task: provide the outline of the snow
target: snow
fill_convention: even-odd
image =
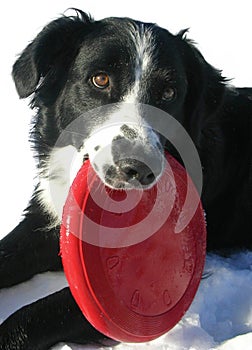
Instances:
[[[204,274],[206,277],[202,279],[201,283],[195,298],[192,304],[181,321],[171,330],[165,335],[151,342],[142,344],[121,344],[113,348],[117,350],[134,350],[139,349],[162,350],[241,350],[251,350],[252,338],[252,252],[240,252],[228,258],[224,258],[216,255],[210,254],[207,256]],[[49,272],[34,277],[32,280],[11,288],[0,291],[0,322],[2,321],[15,310],[28,303],[62,288],[67,285],[65,278],[63,273],[55,273]],[[85,346],[66,344],[61,344],[53,347],[53,350],[92,350],[104,349],[103,347]]]
[[[168,10],[164,10],[164,1],[146,2],[127,0],[127,7],[117,0],[108,0],[104,2],[97,0],[81,0],[41,1],[24,0],[20,2],[8,1],[1,5],[0,37],[2,49],[0,70],[1,112],[1,133],[0,142],[1,164],[6,164],[1,169],[1,200],[0,204],[1,220],[1,237],[8,233],[20,220],[21,213],[29,198],[34,184],[34,164],[27,140],[29,123],[32,113],[27,106],[28,101],[19,101],[10,74],[12,65],[17,55],[46,23],[70,7],[78,7],[90,13],[97,19],[109,16],[127,16],[157,23],[175,33],[184,28],[190,27],[189,37],[194,39],[209,62],[218,68],[223,69],[223,75],[234,79],[233,83],[238,86],[252,86],[252,78],[251,63],[252,59],[251,32],[251,0],[239,2],[227,0],[213,0],[209,1],[195,0],[181,0],[169,2]],[[116,347],[117,350],[149,349],[154,350],[252,350],[252,252],[240,252],[227,259],[213,254],[207,256],[205,272],[208,277],[202,280],[197,294],[190,308],[180,322],[167,334],[156,340],[146,344],[123,344]],[[66,281],[63,273],[48,273],[36,276],[31,280],[12,288],[0,290],[0,322],[20,307],[65,286]],[[59,344],[54,350],[96,350],[105,348],[92,346],[79,346],[67,344]]]

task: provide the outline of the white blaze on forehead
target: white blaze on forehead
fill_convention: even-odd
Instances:
[[[149,69],[152,61],[153,47],[153,39],[152,32],[150,29],[145,27],[144,25],[140,25],[139,30],[135,31],[133,39],[135,43],[137,53],[136,60],[137,65],[136,66],[136,72],[137,76]]]
[[[153,55],[154,45],[153,34],[150,28],[147,28],[144,24],[140,24],[138,28],[132,27],[131,30],[131,36],[134,43],[136,52],[135,53],[135,68],[134,85],[130,89],[124,99],[125,102],[130,103],[140,102],[140,97],[145,93],[143,84],[141,84],[143,78],[146,73],[151,71],[153,63]],[[141,91],[139,90],[141,85]]]

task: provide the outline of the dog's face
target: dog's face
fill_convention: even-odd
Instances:
[[[151,120],[156,116],[147,117],[144,106],[151,105],[169,113],[187,128],[189,132],[197,134],[200,126],[192,117],[199,106],[204,104],[204,99],[210,89],[217,105],[220,87],[218,74],[208,66],[199,52],[183,39],[182,34],[175,36],[157,26],[126,19],[111,18],[96,22],[89,19],[84,13],[80,13],[81,17],[71,18],[64,17],[49,24],[25,50],[14,65],[13,74],[17,89],[21,97],[26,97],[35,92],[33,103],[39,110],[34,130],[35,145],[41,161],[42,174],[40,189],[43,194],[43,200],[48,201],[48,184],[45,179],[49,177],[59,186],[65,183],[69,165],[64,159],[67,154],[72,154],[69,148],[74,147],[77,152],[75,168],[79,169],[88,156],[94,169],[105,184],[113,188],[152,187],[163,172],[163,155],[167,140],[153,127]],[[57,147],[52,148],[63,132],[81,118],[81,129],[71,131]],[[205,104],[204,109],[211,111],[215,106]],[[51,167],[49,175],[48,166],[49,162]]]
[[[116,188],[128,188],[142,186],[152,186],[161,174],[163,167],[163,140],[147,119],[142,104],[151,105],[180,116],[185,97],[187,84],[186,75],[180,58],[176,51],[174,39],[168,32],[154,26],[121,19],[108,19],[99,24],[82,42],[78,53],[69,72],[68,79],[61,96],[61,105],[64,111],[71,109],[71,117],[83,116],[84,120],[85,132],[83,139],[83,152],[88,155],[93,166],[100,178],[109,186]],[[102,106],[107,106],[96,112],[85,115],[86,110],[94,110]],[[69,116],[65,116],[67,123],[69,123]]]

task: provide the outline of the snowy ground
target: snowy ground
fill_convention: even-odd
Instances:
[[[252,252],[245,252],[234,255],[229,258],[224,258],[214,255],[209,255],[206,260],[205,273],[210,274],[208,278],[202,280],[200,287],[194,300],[190,308],[182,320],[167,334],[156,340],[145,344],[122,344],[117,346],[115,350],[137,350],[135,349],[165,350],[251,350],[252,338]],[[9,289],[0,291],[0,322],[4,320],[7,316],[22,305],[24,305],[39,297],[49,294],[55,290],[55,286],[59,289],[66,285],[65,279],[63,273],[47,273],[35,277],[30,281]],[[61,344],[53,348],[53,350],[97,350],[102,348],[91,346],[81,346]]]
[[[1,103],[1,135],[0,140],[1,164],[8,164],[8,171],[0,171],[1,193],[0,212],[4,213],[1,217],[1,227],[0,238],[8,232],[18,223],[21,211],[26,205],[33,186],[34,168],[27,141],[28,137],[28,125],[32,112],[26,107],[27,101],[19,101],[10,74],[12,65],[16,56],[48,21],[56,17],[69,7],[78,7],[90,13],[98,19],[108,16],[127,16],[158,23],[175,33],[184,28],[190,27],[190,37],[194,39],[209,62],[218,68],[223,69],[223,75],[234,79],[233,83],[238,86],[252,86],[251,62],[252,58],[251,41],[251,0],[245,0],[241,2],[226,0],[210,0],[202,2],[202,0],[177,0],[169,3],[169,10],[165,11],[163,0],[155,0],[155,6],[150,2],[146,2],[127,0],[127,7],[117,0],[108,0],[104,2],[97,0],[67,0],[55,1],[45,0],[41,2],[24,0],[20,2],[4,1],[1,6],[2,15],[0,26],[0,34],[2,49],[0,69],[1,75],[0,89]],[[134,350],[138,349],[167,350],[252,350],[252,252],[238,254],[228,259],[212,255],[207,257],[206,270],[212,272],[209,278],[203,280],[192,305],[181,322],[165,336],[150,343],[134,345],[123,344],[116,347],[117,350]],[[19,307],[66,285],[63,274],[48,273],[35,277],[31,281],[12,288],[0,291],[0,322]],[[94,350],[99,348],[64,345],[54,347],[54,350]]]

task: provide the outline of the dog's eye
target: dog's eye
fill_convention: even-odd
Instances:
[[[100,89],[104,89],[108,87],[110,82],[109,77],[106,73],[99,73],[95,75],[91,78],[91,80],[94,86]]]
[[[174,99],[176,96],[176,89],[171,87],[167,88],[164,91],[162,96],[162,100],[166,101],[170,101]]]

